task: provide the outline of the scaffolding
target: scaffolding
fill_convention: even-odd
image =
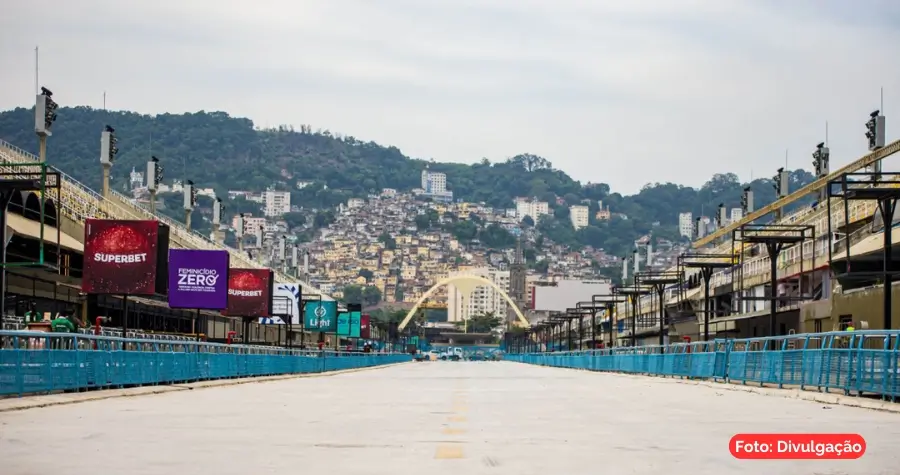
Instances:
[[[47,267],[53,270],[57,270],[59,266],[59,261],[51,264],[47,262],[45,250],[45,232],[48,225],[47,218],[53,218],[56,230],[55,244],[57,259],[59,255],[59,246],[61,241],[59,217],[59,211],[61,204],[60,190],[61,186],[61,173],[44,163],[11,163],[3,162],[0,166],[4,171],[0,171],[0,204],[3,212],[0,221],[5,233],[7,207],[15,192],[35,192],[40,200],[40,208],[36,221],[40,223],[39,236],[39,254],[38,261],[9,263],[4,258],[1,263],[3,268],[18,267]],[[55,213],[52,217],[47,215],[47,199],[53,200]]]
[[[654,290],[659,302],[658,333],[659,331],[659,345],[664,345],[668,322],[666,318],[665,291],[668,286],[681,283],[683,279],[681,275],[676,271],[644,271],[635,274],[635,281],[637,285],[642,286],[649,287]]]
[[[627,302],[627,297],[613,293],[611,294],[602,294],[592,295],[592,306],[602,306],[602,309],[606,311],[606,314],[609,321],[609,331],[610,337],[609,344],[609,348],[614,348],[616,341],[616,323],[614,316],[617,304]],[[601,340],[602,338],[602,329],[601,331]]]
[[[815,263],[815,227],[811,225],[751,224],[746,224],[732,231],[732,254],[738,256],[737,271],[732,273],[732,290],[735,290],[735,281],[737,281],[737,292],[732,293],[738,297],[738,308],[742,309],[744,300],[766,300],[770,302],[769,336],[777,336],[776,327],[776,319],[778,308],[778,302],[804,301],[813,299],[813,280],[809,280],[809,294],[803,292],[803,278],[806,272],[804,266],[805,258],[803,250],[807,241],[811,243],[812,262]],[[770,287],[768,296],[758,296],[746,295],[744,287],[744,257],[747,253],[744,249],[745,244],[765,246],[770,262]],[[797,295],[778,295],[777,288],[778,279],[777,272],[777,262],[781,251],[800,244],[800,251]]]
[[[590,324],[590,339],[591,343],[589,349],[595,349],[597,346],[597,327],[596,318],[597,312],[605,309],[607,307],[603,304],[596,304],[590,301],[576,302],[576,308],[590,312],[591,319]]]
[[[712,308],[710,294],[710,286],[713,272],[717,269],[726,269],[731,268],[733,273],[738,259],[734,254],[708,254],[693,252],[686,252],[677,257],[677,271],[682,280],[679,286],[681,293],[679,299],[685,299],[684,291],[694,287],[689,285],[685,278],[689,269],[697,269],[703,280],[704,302],[702,313],[703,317],[703,333],[704,341],[709,341],[709,321],[715,317]]]
[[[578,350],[582,350],[583,348],[584,331],[583,318],[590,314],[590,310],[578,308],[567,308],[564,315],[568,320],[568,326],[569,350],[571,351],[573,346],[571,342],[572,334],[572,321],[577,321],[578,323],[577,327],[578,341]]]
[[[868,269],[854,270],[850,263],[850,239],[848,234],[844,248],[846,263],[845,271],[834,274],[836,279],[880,279],[883,284],[883,329],[892,329],[892,287],[894,276],[900,275],[900,266],[894,265],[892,252],[893,242],[893,223],[898,199],[900,199],[900,181],[885,180],[884,172],[878,173],[844,173],[838,178],[829,182],[827,187],[828,221],[828,231],[830,237],[832,232],[831,205],[831,198],[843,199],[844,220],[849,223],[849,202],[861,200],[875,201],[884,226],[883,237],[883,260],[882,269],[877,271]],[[829,264],[833,261],[833,249],[829,244]]]
[[[0,254],[0,316],[6,315],[6,269],[14,267],[31,267],[46,268],[58,272],[60,265],[60,249],[61,235],[59,219],[60,190],[61,184],[60,173],[43,162],[31,163],[11,163],[5,162],[0,165],[0,230],[3,248]],[[40,224],[38,234],[38,261],[7,262],[7,246],[11,237],[7,235],[7,218],[8,206],[14,195],[23,192],[37,192],[40,200],[37,220]],[[55,190],[54,221],[57,233],[55,244],[56,263],[48,264],[45,257],[45,238],[47,201],[52,190]],[[22,203],[27,206],[27,198]]]
[[[614,294],[622,296],[631,306],[630,324],[631,338],[631,346],[635,348],[636,344],[637,316],[639,303],[642,296],[650,294],[652,290],[648,287],[644,287],[636,285],[631,286],[622,286],[614,288]]]
[[[550,342],[552,346],[556,347],[556,339],[559,338],[559,349],[562,349],[562,336],[563,338],[562,328],[566,323],[571,321],[565,317],[563,312],[551,312],[547,320],[550,330]]]
[[[538,341],[544,344],[540,351],[551,351],[553,347],[555,323],[554,323],[548,319],[541,322],[533,328],[539,333]]]

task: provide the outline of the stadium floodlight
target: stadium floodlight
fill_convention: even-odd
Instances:
[[[754,193],[751,187],[748,186],[743,189],[743,192],[741,198],[741,204],[742,214],[745,216],[751,213],[755,210],[754,207]]]
[[[727,222],[727,211],[724,203],[720,203],[718,206],[718,211],[716,219],[717,227],[722,228],[726,226]]]
[[[885,146],[885,116],[880,114],[880,110],[876,110],[870,113],[870,119],[865,123],[867,131],[865,135],[868,140],[868,148],[870,151],[874,151]]]
[[[36,96],[35,109],[35,131],[40,138],[44,139],[52,135],[51,130],[53,124],[57,118],[56,110],[58,109],[58,104],[52,98],[52,92],[45,87],[41,87],[41,93]]]
[[[147,166],[147,183],[148,189],[152,192],[157,191],[163,179],[164,173],[164,168],[157,156],[152,156]]]
[[[788,190],[789,172],[782,167],[777,170],[777,174],[773,178],[773,186],[776,192],[776,197],[780,198],[784,197],[788,195]]]
[[[187,180],[183,187],[184,200],[183,204],[186,211],[192,211],[196,205],[197,197],[197,193],[194,184],[193,180]]]
[[[114,162],[118,152],[118,148],[117,147],[118,141],[115,134],[115,129],[108,125],[106,125],[101,135],[101,151],[100,160],[102,165],[111,166]]]
[[[218,227],[221,223],[221,214],[224,207],[221,198],[216,197],[213,203],[213,214],[212,220],[215,230],[218,230]]]
[[[819,178],[829,175],[829,163],[830,153],[829,148],[825,146],[824,142],[817,144],[816,151],[812,153],[814,169],[816,177]]]

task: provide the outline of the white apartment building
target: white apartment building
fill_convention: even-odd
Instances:
[[[257,229],[261,226],[265,227],[267,223],[266,219],[262,217],[254,217],[245,213],[243,222],[244,226],[243,233],[245,235],[254,235]],[[237,229],[239,225],[240,217],[236,214],[232,219],[231,228]]]
[[[498,318],[506,319],[508,305],[501,293],[496,291],[493,287],[485,285],[479,286],[472,290],[468,297],[464,299],[464,293],[457,285],[450,284],[447,291],[448,313],[448,321],[453,322],[459,321],[492,311]],[[460,275],[476,275],[486,278],[508,293],[509,288],[510,272],[485,267],[462,271],[450,272],[449,277]]]
[[[446,189],[447,181],[445,173],[431,172],[426,169],[422,171],[421,180],[421,187],[425,190],[425,194],[436,194],[438,195],[446,193]]]
[[[679,214],[679,234],[683,237],[690,239],[692,238],[693,230],[693,216],[691,212],[684,212]]]
[[[589,225],[589,210],[588,206],[580,205],[574,205],[569,208],[570,214],[570,219],[573,227],[576,231]]]
[[[530,216],[535,223],[539,222],[540,216],[549,214],[549,206],[547,202],[527,201],[518,200],[516,203],[516,218],[520,221],[526,217],[524,216]]]
[[[734,223],[735,222],[740,221],[743,217],[743,210],[740,208],[732,208],[730,211],[730,222]]]
[[[276,217],[290,212],[291,204],[290,192],[282,191],[267,190],[263,194],[264,210],[265,216]]]
[[[352,199],[348,200],[347,207],[350,209],[354,209],[361,208],[365,206],[365,200],[358,198],[350,198]]]

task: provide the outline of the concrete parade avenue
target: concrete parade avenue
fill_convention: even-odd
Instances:
[[[540,367],[508,362],[421,362],[344,373],[84,402],[0,413],[0,475],[61,474],[72,475],[205,474],[227,475],[286,474],[384,475],[503,474],[516,475],[717,474],[896,474],[900,465],[900,414],[736,391],[663,379]],[[737,433],[860,433],[868,443],[866,453],[859,460],[736,460],[729,451],[729,440]]]

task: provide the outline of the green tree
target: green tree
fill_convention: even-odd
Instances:
[[[396,250],[397,246],[396,240],[389,234],[386,232],[384,232],[378,236],[378,241],[384,244],[385,248],[388,250]]]
[[[381,293],[375,286],[346,285],[343,290],[343,301],[346,303],[357,303],[365,307],[377,305],[381,300]]]
[[[563,198],[567,206],[571,206],[580,204],[581,197],[578,195],[574,193],[566,193]]]
[[[362,302],[364,306],[372,306],[376,305],[381,302],[382,296],[381,291],[377,287],[371,286],[367,286],[363,288],[362,297]]]
[[[428,209],[425,213],[417,215],[414,219],[417,229],[422,230],[428,230],[434,228],[438,226],[440,222],[440,217],[437,211],[433,209]]]
[[[306,222],[306,216],[299,212],[290,212],[283,215],[282,219],[283,218],[290,228],[294,228],[303,226]]]
[[[476,238],[478,231],[477,225],[471,221],[466,220],[453,223],[450,227],[450,231],[454,236],[457,239],[462,242],[468,242]]]
[[[479,239],[484,245],[492,248],[501,249],[507,248],[515,246],[516,239],[509,231],[498,225],[490,224],[479,233]]]
[[[346,303],[354,303],[363,304],[363,287],[358,285],[348,285],[343,288],[343,298],[342,300]]]
[[[547,272],[549,268],[549,263],[546,259],[542,259],[529,265],[529,267],[542,274]]]
[[[488,312],[481,314],[470,317],[468,320],[453,323],[457,329],[461,329],[465,328],[468,333],[489,333],[494,329],[500,327],[504,324],[504,319],[496,316],[493,312]]]
[[[323,228],[328,226],[335,221],[335,217],[333,212],[329,210],[330,211],[320,211],[316,213],[313,221],[313,225],[317,228]]]

